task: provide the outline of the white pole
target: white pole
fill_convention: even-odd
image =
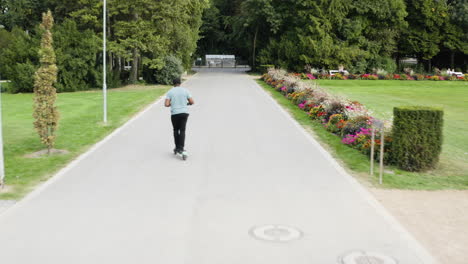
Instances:
[[[1,92],[2,86],[0,81],[0,187],[4,188],[4,180],[5,176],[4,163],[3,146],[2,123],[2,107],[1,100],[2,100],[1,96]],[[1,77],[0,80],[1,82]]]
[[[104,99],[103,106],[103,115],[104,115],[103,119],[104,123],[107,123],[107,80],[106,75],[107,71],[106,52],[106,20],[107,14],[106,16],[107,8],[107,4],[106,0],[104,0],[103,9],[103,101]]]

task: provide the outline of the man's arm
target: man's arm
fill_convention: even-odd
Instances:
[[[191,97],[189,98],[188,99],[188,105],[193,105],[194,103],[194,101],[192,97]]]
[[[165,107],[170,107],[171,105],[171,99],[165,99]]]

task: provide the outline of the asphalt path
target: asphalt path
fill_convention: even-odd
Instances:
[[[173,143],[169,110],[159,101],[102,142],[29,196],[0,215],[0,263],[17,264],[45,263],[50,264],[154,263],[161,264],[318,264],[341,263],[342,257],[353,251],[367,252],[367,260],[361,258],[359,263],[380,263],[373,252],[387,256],[402,264],[434,263],[426,251],[361,187],[309,136],[246,74],[227,70],[204,70],[184,84],[192,93],[196,103],[192,108],[187,127],[186,148],[190,155],[186,162],[172,155]]]

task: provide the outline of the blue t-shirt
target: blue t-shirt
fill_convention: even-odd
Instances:
[[[173,87],[167,94],[166,99],[170,99],[171,101],[171,113],[172,115],[184,113],[188,113],[188,99],[192,97],[189,91],[186,89],[182,87],[178,86],[179,87]]]

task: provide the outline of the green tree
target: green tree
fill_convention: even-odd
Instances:
[[[1,29],[0,35],[7,37],[1,40],[0,59],[0,72],[3,78],[8,79],[12,81],[11,90],[8,92],[17,93],[32,92],[33,90],[34,81],[33,77],[38,63],[38,53],[39,40],[33,35],[29,34],[19,27],[15,26],[11,33]]]
[[[163,0],[159,1],[145,0],[138,0],[131,2],[120,0],[116,0],[110,7],[110,15],[114,25],[112,29],[114,37],[110,44],[110,51],[127,61],[132,62],[132,69],[130,75],[130,82],[137,82],[139,75],[139,71],[142,67],[148,71],[160,69],[164,66],[164,59],[167,54],[173,54],[183,61],[185,67],[190,67],[192,55],[195,50],[201,24],[201,20],[202,12],[208,5],[206,0]]]
[[[403,0],[390,0],[380,1],[378,6],[371,0],[364,0],[356,2],[341,0],[327,0],[321,1],[299,0],[294,2],[276,1],[272,3],[276,12],[281,14],[276,23],[278,27],[278,34],[271,34],[269,43],[265,49],[261,51],[260,62],[268,64],[275,64],[290,69],[299,71],[303,69],[305,65],[310,65],[315,67],[334,68],[341,64],[358,71],[366,71],[376,68],[386,68],[390,70],[395,68],[391,57],[396,50],[396,40],[400,31],[405,25],[404,19],[406,15]],[[270,22],[269,27],[274,29],[275,23]],[[358,69],[355,65],[360,65]]]
[[[409,55],[415,55],[418,59],[426,61],[427,65],[426,69],[430,71],[432,67],[431,60],[434,56],[440,52],[440,48],[442,44],[444,36],[444,27],[446,27],[449,19],[448,6],[446,1],[422,0],[405,0],[406,3],[408,15],[406,19],[408,26],[402,36],[400,46],[403,53]]]
[[[200,56],[207,54],[216,54],[221,52],[222,44],[226,34],[222,25],[222,17],[219,8],[212,3],[210,3],[210,7],[204,11],[203,16],[203,23],[200,29],[201,38],[198,42],[197,53]]]
[[[238,31],[243,32],[243,34],[235,34],[237,41],[241,40],[250,39],[250,40],[246,46],[249,47],[251,58],[251,64],[253,69],[256,70],[257,54],[258,43],[268,40],[270,34],[274,34],[277,33],[282,22],[280,15],[275,9],[273,5],[273,0],[245,0],[241,5],[241,13],[238,22],[241,28],[237,28]]]
[[[43,14],[43,20],[41,27],[44,31],[41,42],[41,47],[39,51],[41,65],[35,75],[34,91],[35,95],[34,100],[34,111],[33,116],[35,119],[34,126],[40,136],[42,143],[46,145],[49,154],[54,145],[56,136],[55,133],[56,132],[59,118],[59,114],[55,105],[56,97],[56,90],[53,86],[57,80],[57,72],[56,59],[53,44],[53,40],[51,30],[53,26],[53,20],[52,13],[49,11]]]
[[[466,30],[468,27],[468,0],[456,0],[454,1],[449,1],[449,9],[448,9],[450,18],[447,22],[447,24],[444,28],[445,38],[444,36],[443,47],[450,51],[450,66],[452,69],[455,68],[455,62],[454,58],[456,53],[460,53],[466,56],[468,53],[468,30]]]
[[[70,19],[67,19],[55,27],[54,34],[54,41],[57,60],[58,72],[58,81],[56,85],[57,91],[61,92],[68,91],[66,92],[85,90],[98,86],[100,82],[100,75],[97,70],[98,66],[96,59],[96,53],[101,50],[101,41],[93,31],[88,29],[82,31],[78,30],[76,22]]]
[[[170,10],[169,2],[165,1],[138,0],[130,2],[123,0],[117,0],[110,7],[110,16],[115,22],[113,29],[116,39],[110,42],[110,50],[126,61],[132,62],[132,68],[129,79],[130,83],[135,83],[138,79],[139,69],[142,64],[142,53],[148,53],[152,55],[143,59],[144,63],[151,68],[161,68],[163,65],[163,59],[166,53],[169,42],[166,36],[161,36],[158,32],[154,22],[160,20],[163,3]]]
[[[25,30],[31,30],[40,22],[42,13],[47,10],[47,1],[41,0],[0,0],[0,25],[4,25],[6,29],[11,30],[16,26],[21,28]]]

